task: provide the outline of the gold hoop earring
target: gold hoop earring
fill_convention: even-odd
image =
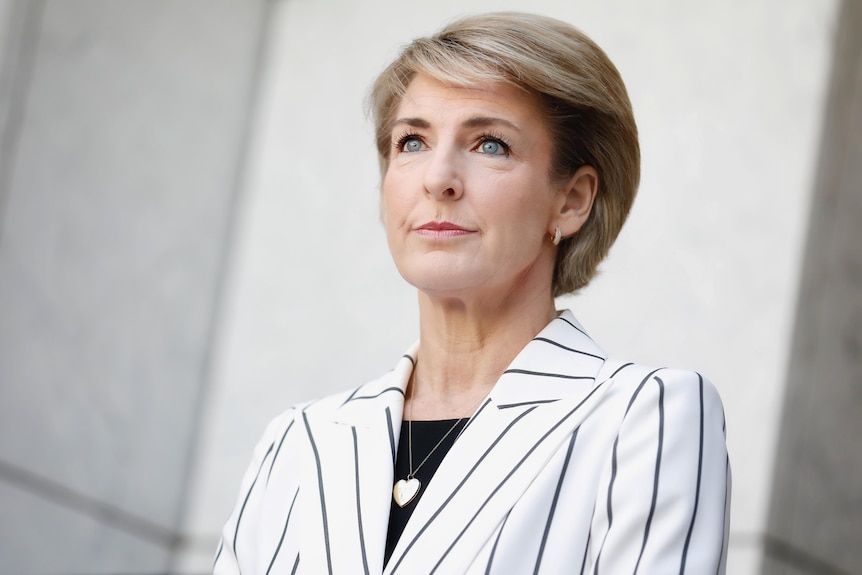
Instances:
[[[555,246],[559,245],[561,238],[561,230],[559,226],[556,226],[554,236],[552,240],[553,245]]]

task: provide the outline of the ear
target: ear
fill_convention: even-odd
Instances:
[[[559,209],[552,219],[549,233],[553,236],[557,226],[561,228],[561,233],[564,238],[576,234],[585,223],[591,211],[598,187],[598,173],[594,167],[586,165],[578,169],[574,175],[567,181],[562,191]]]

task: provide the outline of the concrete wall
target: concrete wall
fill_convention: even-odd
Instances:
[[[755,574],[777,544],[808,550],[807,533],[796,526],[807,508],[797,503],[785,532],[768,523],[774,469],[794,474],[796,457],[785,444],[775,467],[778,437],[789,437],[781,426],[785,387],[801,356],[794,329],[808,312],[820,323],[838,308],[807,309],[809,286],[798,303],[799,277],[815,273],[805,250],[838,10],[838,0],[734,0],[724,3],[526,0],[451,0],[409,5],[389,0],[8,0],[0,5],[0,115],[0,508],[0,572],[206,572],[253,445],[269,418],[295,402],[361,383],[388,369],[416,336],[415,295],[393,269],[378,220],[376,156],[362,104],[369,82],[404,42],[460,14],[499,9],[530,10],[563,18],[581,27],[605,48],[627,81],[640,127],[644,161],[641,191],[630,220],[595,284],[559,305],[570,306],[608,351],[631,360],[699,369],[715,381],[725,401],[734,478],[730,574]],[[814,296],[824,301],[849,285],[840,282]],[[782,486],[776,493],[799,494],[802,483]],[[814,409],[791,396],[787,410]],[[829,404],[855,398],[835,392]],[[803,465],[819,470],[813,455]]]
[[[249,0],[51,0],[6,3],[4,70],[12,88],[4,99],[2,217],[0,237],[0,573],[82,573],[165,572],[169,567],[183,515],[201,402],[205,401],[211,335],[235,196],[255,67],[262,3]]]
[[[787,392],[780,432],[781,439],[776,460],[764,573],[834,575],[857,573],[862,562],[862,449],[859,444],[862,433],[862,302],[862,94],[862,3],[848,0],[843,5],[838,24],[835,55],[812,206],[800,296],[787,379]]]

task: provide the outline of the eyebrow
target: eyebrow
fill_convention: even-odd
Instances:
[[[470,118],[463,122],[462,126],[467,128],[486,127],[497,125],[503,125],[520,132],[520,127],[509,121],[501,118],[479,116]],[[404,118],[399,118],[393,121],[391,125],[390,130],[400,125],[405,125],[416,128],[427,129],[431,127],[431,123],[424,119],[420,118],[415,118],[408,117]]]
[[[431,124],[426,120],[419,118],[400,118],[395,120],[391,124],[390,129],[400,125],[405,125],[417,128],[426,129],[430,128]]]
[[[464,122],[463,125],[470,128],[481,127],[485,127],[497,125],[503,125],[520,132],[520,128],[510,121],[501,118],[489,117],[473,117]]]

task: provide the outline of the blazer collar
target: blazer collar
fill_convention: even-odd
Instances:
[[[568,310],[550,322],[514,359],[466,427],[427,486],[387,566],[386,572],[408,573],[419,572],[442,559],[447,566],[443,572],[464,572],[475,552],[554,453],[600,399],[608,384],[595,381],[606,356]],[[381,570],[391,497],[394,458],[399,439],[405,392],[419,347],[415,343],[388,374],[357,389],[329,415],[336,426],[328,433],[316,433],[321,469],[327,469],[329,493],[357,493],[362,511],[362,535],[366,550],[362,558],[374,572]],[[356,524],[348,512],[342,519],[335,516],[352,508],[351,504],[330,505],[332,532],[333,548],[355,547],[357,535],[350,526]],[[317,558],[322,566],[323,548],[305,555],[305,559]],[[359,458],[359,484],[353,483],[357,453]],[[493,505],[486,505],[495,486],[501,486],[494,494]],[[347,555],[341,558],[348,564],[360,558]],[[319,479],[309,476],[309,485],[315,489]]]
[[[553,320],[518,354],[492,389],[489,398],[494,405],[536,404],[554,401],[573,395],[582,395],[583,390],[591,388],[597,372],[608,355],[589,336],[570,310],[564,310]],[[389,407],[394,418],[401,419],[406,388],[413,370],[420,344],[416,341],[400,359],[393,370],[378,379],[359,388],[345,400],[336,412],[335,421],[364,428],[379,420],[379,413]]]
[[[524,403],[541,403],[555,401],[566,397],[581,396],[584,391],[592,388],[596,374],[606,359],[606,354],[587,334],[570,310],[565,310],[547,325],[515,358],[494,387],[490,396],[495,405],[502,406]]]
[[[302,467],[302,488],[306,494],[300,502],[303,529],[300,536],[303,573],[355,572],[358,565],[364,565],[367,573],[381,573],[392,497],[394,460],[399,440],[405,388],[414,367],[415,346],[397,362],[394,369],[381,377],[358,388],[335,407],[306,410],[308,432],[313,447],[306,451],[307,464]]]
[[[375,425],[379,420],[380,413],[388,408],[393,418],[401,421],[406,388],[415,365],[419,345],[417,341],[399,360],[394,369],[377,379],[356,389],[343,403],[336,411],[334,419],[336,422],[358,427],[367,427]]]
[[[562,445],[599,402],[611,382],[597,380],[607,355],[586,333],[571,313],[565,310],[521,350],[501,377],[444,459],[415,508],[384,573],[415,573],[434,565],[435,572],[465,572],[507,513]]]

